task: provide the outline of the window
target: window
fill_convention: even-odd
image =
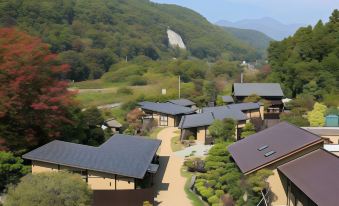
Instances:
[[[257,149],[259,150],[257,151],[261,151],[269,147],[267,146],[269,145],[265,145],[263,146]]]
[[[276,153],[275,151],[269,151],[271,152],[267,152],[265,155],[265,157],[268,157]]]
[[[168,126],[168,116],[166,115],[160,115],[160,126]]]

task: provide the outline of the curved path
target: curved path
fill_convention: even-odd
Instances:
[[[181,176],[181,168],[184,162],[184,158],[175,156],[171,148],[171,139],[178,134],[174,133],[180,130],[176,128],[171,127],[169,128],[165,128],[159,132],[157,137],[162,141],[159,153],[160,159],[160,165],[159,170],[155,178],[155,188],[157,192],[155,201],[161,206],[188,206],[192,205],[191,201],[188,198],[184,190],[186,179],[185,177]]]

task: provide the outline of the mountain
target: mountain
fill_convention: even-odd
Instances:
[[[225,30],[244,42],[248,43],[251,46],[264,53],[266,53],[267,48],[268,48],[271,41],[273,41],[273,39],[261,32],[255,30],[245,29],[241,29],[230,27],[223,27],[224,29]]]
[[[216,23],[217,25],[227,27],[231,27],[243,29],[250,29],[259,31],[264,33],[275,40],[281,40],[288,37],[292,35],[301,27],[305,25],[301,24],[284,24],[272,18],[268,17],[263,17],[265,18],[255,19],[246,19],[234,22],[227,21],[225,20],[221,20]]]
[[[144,55],[154,60],[161,59],[169,59],[186,52],[170,46],[167,32],[168,28],[181,36],[189,55],[202,59],[214,60],[225,53],[232,60],[251,60],[259,58],[261,54],[248,44],[243,42],[221,28],[209,22],[201,15],[189,9],[178,6],[153,3],[148,0],[3,0],[0,5],[0,26],[14,26],[31,34],[41,37],[43,41],[49,43],[53,52],[60,53],[61,60],[71,65],[71,70],[69,78],[78,81],[98,78],[115,63],[123,59],[132,59],[137,56]]]

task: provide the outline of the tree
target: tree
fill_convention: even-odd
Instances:
[[[135,108],[127,114],[127,121],[130,126],[126,132],[129,134],[130,133],[135,133],[133,132],[137,131],[141,130],[142,126],[142,117],[144,114],[140,109],[136,108]]]
[[[309,126],[309,123],[307,119],[303,117],[303,113],[297,111],[297,110],[293,110],[289,113],[281,113],[280,116],[280,120],[282,121],[286,121],[292,124],[300,127],[304,127]]]
[[[23,165],[23,161],[20,157],[16,157],[12,154],[13,153],[0,151],[0,193],[4,190],[7,185],[12,184],[17,184],[22,176],[23,176],[28,173],[29,169],[29,167]]]
[[[255,103],[260,101],[261,99],[261,97],[256,94],[253,94],[245,98],[243,102],[254,102]]]
[[[243,130],[241,134],[241,138],[245,138],[251,135],[256,133],[256,131],[254,125],[251,123],[246,123],[244,128],[243,129]]]
[[[325,114],[327,110],[327,109],[326,105],[316,102],[312,111],[308,112],[307,117],[310,124],[310,126],[314,127],[317,126],[324,126],[325,122]]]
[[[9,187],[4,204],[4,206],[29,206],[33,205],[40,206],[47,206],[51,205],[56,206],[72,206],[76,205],[83,206],[91,206],[92,192],[86,182],[82,180],[81,176],[77,174],[72,174],[64,172],[50,172],[46,173],[30,174],[22,178],[19,184],[16,186],[13,185]]]
[[[270,81],[281,82],[287,95],[293,97],[303,93],[312,95],[318,100],[322,100],[325,95],[338,93],[339,83],[339,72],[338,68],[339,50],[339,44],[336,37],[339,35],[338,10],[334,10],[329,22],[324,24],[321,20],[314,27],[310,26],[300,28],[294,35],[279,42],[272,42],[268,50],[268,56],[269,62],[272,67],[272,72],[269,77]]]
[[[101,127],[103,125],[104,121],[103,117],[100,111],[100,110],[95,107],[93,107],[84,111],[82,115],[82,120],[84,123],[84,129],[87,135],[87,138],[81,143],[85,144],[95,146],[101,145],[105,140],[105,136],[104,132]]]
[[[33,37],[14,29],[4,28],[0,30],[0,83],[0,138],[1,146],[16,152],[21,153],[28,149],[47,142],[61,136],[62,126],[72,124],[72,116],[69,109],[75,105],[73,98],[75,93],[68,91],[68,82],[61,80],[68,70],[68,65],[59,64],[57,61],[57,56],[49,52],[47,44],[43,44],[40,39]]]
[[[235,124],[234,120],[230,119],[225,119],[223,120],[215,120],[209,128],[208,128],[210,135],[218,141],[234,140],[235,134]]]

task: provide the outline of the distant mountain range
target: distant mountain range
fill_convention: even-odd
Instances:
[[[304,26],[306,25],[300,24],[285,24],[278,21],[272,18],[268,17],[263,17],[265,18],[255,19],[246,19],[234,22],[223,20],[216,22],[217,25],[225,27],[231,27],[243,29],[250,29],[259,31],[264,33],[275,40],[281,40],[285,38],[294,34],[300,27]]]

